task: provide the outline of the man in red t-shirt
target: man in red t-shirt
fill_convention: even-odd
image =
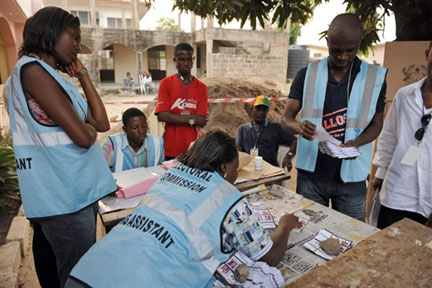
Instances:
[[[199,133],[199,129],[207,124],[208,109],[207,104],[207,86],[190,74],[194,62],[193,49],[188,43],[180,43],[175,48],[174,55],[174,59],[178,73],[165,78],[160,83],[158,94],[158,99],[155,111],[159,121],[166,123],[165,128],[164,140],[165,148],[165,159],[168,160],[176,157],[182,153],[188,150],[190,143],[196,140]]]

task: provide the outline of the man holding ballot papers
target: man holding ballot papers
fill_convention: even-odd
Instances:
[[[345,13],[335,17],[328,28],[327,44],[329,51],[329,57],[313,63],[299,71],[294,79],[281,123],[282,128],[294,134],[299,134],[296,165],[298,170],[297,193],[328,207],[331,198],[333,208],[354,218],[364,221],[365,215],[366,180],[370,168],[372,153],[372,141],[377,138],[382,128],[386,86],[386,69],[362,62],[356,55],[363,37],[363,27],[356,15]],[[326,131],[334,141],[321,141],[322,130]],[[352,152],[345,156],[343,147],[354,147],[353,153],[358,149],[357,158]],[[302,110],[300,122],[294,117]]]

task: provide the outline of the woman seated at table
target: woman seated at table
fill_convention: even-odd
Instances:
[[[297,217],[290,214],[282,216],[276,229],[271,236],[257,223],[257,217],[253,215],[246,199],[242,198],[242,194],[232,185],[237,177],[238,157],[235,140],[222,131],[214,131],[201,136],[189,150],[178,157],[180,163],[167,171],[153,186],[137,208],[86,253],[72,271],[66,287],[153,287],[204,287],[212,281],[212,275],[221,262],[226,261],[232,253],[240,250],[255,261],[264,261],[273,266],[278,264],[285,252],[290,231],[300,225]]]

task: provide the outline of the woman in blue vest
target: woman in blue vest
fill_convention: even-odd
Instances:
[[[78,18],[59,8],[46,6],[26,21],[23,34],[23,43],[19,52],[20,57],[15,66],[12,75],[6,82],[5,95],[9,115],[21,195],[24,209],[34,228],[33,249],[36,270],[41,287],[63,287],[71,270],[78,260],[95,243],[96,202],[108,194],[116,190],[115,182],[105,162],[100,146],[96,141],[97,132],[107,131],[110,127],[104,106],[92,83],[87,71],[77,56],[80,51],[80,23]],[[56,70],[78,78],[85,94],[85,99],[71,82],[64,79]]]
[[[256,261],[264,261],[274,266],[278,264],[285,252],[290,231],[299,225],[298,218],[290,214],[284,215],[274,233],[270,236],[258,223],[242,194],[232,185],[237,177],[237,170],[239,163],[235,140],[224,132],[214,131],[200,137],[188,151],[178,157],[180,163],[166,172],[152,187],[138,207],[86,253],[74,268],[65,287],[204,287],[212,283],[212,275],[222,261],[226,261],[233,252],[241,251]]]

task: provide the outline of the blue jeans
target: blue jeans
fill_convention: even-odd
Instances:
[[[135,81],[133,79],[129,82],[128,83],[126,79],[123,79],[123,90],[131,88],[132,89],[134,89],[134,85]]]
[[[65,288],[88,288],[91,287],[79,281],[72,277],[69,277],[66,283]]]
[[[78,261],[96,241],[96,204],[93,204],[75,213],[57,216],[45,219],[31,219],[34,228],[33,247],[35,266],[39,281],[42,287],[64,287],[66,281],[73,267]]]
[[[326,180],[319,181],[303,173],[298,173],[296,192],[311,200],[328,207],[330,199],[334,209],[353,218],[355,218],[361,221],[365,221],[366,181],[349,183],[324,181]]]

